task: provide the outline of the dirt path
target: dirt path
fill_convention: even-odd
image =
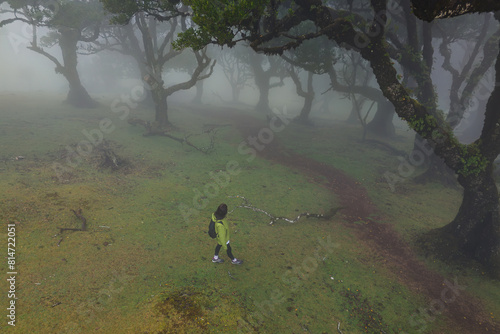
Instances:
[[[460,282],[456,282],[454,278],[446,278],[426,267],[416,256],[410,247],[393,228],[390,224],[375,223],[372,219],[384,219],[370,199],[364,187],[354,179],[348,176],[340,170],[287,150],[280,146],[276,139],[257,152],[260,157],[285,166],[291,168],[297,169],[307,176],[331,190],[339,199],[343,208],[341,212],[345,221],[345,225],[354,230],[358,238],[370,248],[377,257],[383,259],[383,265],[399,276],[400,282],[415,292],[428,297],[430,310],[434,309],[435,313],[428,311],[428,315],[415,317],[416,324],[407,329],[408,333],[417,332],[423,325],[419,320],[426,319],[431,322],[435,314],[442,311],[448,319],[450,327],[459,329],[458,333],[469,333],[473,334],[486,333],[500,333],[500,324],[493,322],[488,313],[484,309],[479,299],[471,295],[465,290],[457,288]],[[219,111],[211,110],[203,110],[204,115],[209,114],[216,119],[232,122],[245,138],[249,136],[257,136],[260,130],[270,125],[250,116],[230,110]],[[351,224],[362,219],[367,224]],[[327,181],[323,181],[319,176],[325,177]]]

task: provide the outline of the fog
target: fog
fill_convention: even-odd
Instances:
[[[498,156],[500,149],[495,74],[500,26],[492,13],[472,14],[426,22],[415,16],[409,0],[389,1],[387,10],[376,12],[370,1],[324,1],[305,9],[303,2],[231,2],[235,6],[267,6],[265,10],[224,6],[210,0],[204,17],[222,22],[223,15],[244,15],[232,29],[235,45],[216,45],[228,35],[193,24],[191,9],[180,2],[131,1],[126,9],[120,1],[0,1],[0,220],[8,228],[0,233],[8,242],[8,283],[0,286],[8,320],[0,328],[25,333],[285,333],[417,333],[499,333],[500,217]],[[193,51],[203,34],[183,40],[180,33],[194,27],[210,35],[212,42]],[[327,24],[308,12],[322,7]],[[190,44],[181,50],[173,46],[180,41]],[[24,5],[13,12],[6,3]],[[38,23],[36,28],[22,20]]]
[[[4,92],[33,92],[37,91],[52,92],[64,92],[67,88],[67,84],[62,76],[55,74],[53,65],[49,60],[34,53],[27,48],[30,44],[32,37],[32,30],[29,25],[22,23],[14,23],[0,29],[0,46],[2,51],[0,57],[2,64],[0,70],[0,74],[2,78],[0,82],[0,89]],[[0,20],[6,16],[0,16]]]
[[[28,24],[15,22],[0,29],[0,47],[2,51],[0,56],[2,60],[0,89],[2,93],[16,93],[43,92],[61,94],[66,94],[68,90],[68,83],[61,74],[55,72],[55,67],[53,62],[28,48],[31,44],[33,34],[33,30]],[[84,54],[86,50],[80,50],[77,67],[82,84],[93,97],[98,98],[112,99],[128,93],[135,87],[144,85],[136,63],[132,57],[123,55],[119,53],[105,50],[95,54]],[[231,100],[231,87],[220,66],[216,65],[214,73],[207,79],[203,81],[205,88],[203,99],[204,103],[217,105]],[[301,98],[296,94],[293,82],[285,78],[279,87],[274,88],[269,98],[271,108],[286,108],[294,114],[298,113],[301,107]],[[258,90],[250,78],[238,102],[249,105],[255,104],[258,98]],[[190,75],[166,66],[163,76],[166,85],[179,83],[188,79]],[[187,90],[177,92],[169,99],[174,102],[179,103],[190,101],[195,96],[195,87]],[[329,88],[328,80],[325,75],[321,77],[317,76],[316,86],[318,98],[323,98],[320,94]],[[216,58],[228,49],[213,46],[210,51],[211,57]],[[57,58],[61,60],[61,50],[56,46],[44,49]],[[48,33],[48,28],[38,28],[37,35],[42,36]],[[336,105],[350,104],[342,98],[337,98]],[[273,77],[272,82],[278,83],[281,79]],[[186,50],[180,57],[190,52]],[[342,108],[335,108],[338,112]]]
[[[0,89],[3,93],[26,92],[48,92],[66,95],[69,85],[62,75],[55,72],[53,63],[46,58],[28,49],[31,43],[33,31],[29,25],[17,22],[8,25],[0,29],[0,45],[2,52],[0,56],[2,60]],[[143,85],[136,63],[132,57],[105,50],[95,54],[82,54],[86,51],[78,56],[78,70],[83,85],[93,97],[111,99],[129,92],[133,87]],[[346,116],[352,102],[342,93],[331,92],[328,75],[315,75],[315,108],[313,108],[312,116],[340,119]],[[217,105],[231,100],[231,85],[226,78],[220,65],[216,65],[214,73],[203,81],[205,88],[203,99],[204,103]],[[287,108],[294,116],[300,111],[302,98],[297,95],[295,86],[289,77],[283,80],[283,84],[271,91],[269,99],[270,108]],[[443,57],[436,51],[432,78],[436,88],[439,108],[447,112],[450,102],[449,97],[451,74],[441,68]],[[469,125],[478,123],[475,127],[481,126],[482,115],[485,107],[484,98],[475,98],[463,121],[457,129],[457,135],[463,133]],[[249,80],[238,102],[250,105],[255,104],[258,99],[258,88]],[[166,67],[163,75],[166,84],[175,84],[189,79],[189,74]],[[469,50],[461,43],[452,46],[455,65],[463,65]],[[195,88],[177,92],[171,97],[171,101],[180,103],[189,101],[195,96]],[[487,97],[491,92],[492,71],[481,80],[478,96]],[[324,96],[330,95],[329,111],[315,112]],[[228,50],[227,48],[211,47],[209,56],[216,58]],[[56,46],[47,49],[49,53],[60,58],[61,51]],[[399,128],[406,128],[406,124],[395,117],[394,122]],[[49,31],[40,27],[37,34],[42,35]],[[439,49],[439,44],[436,40],[434,47]],[[281,79],[277,78],[271,79],[278,83]],[[376,82],[371,81],[371,85],[376,86]],[[474,131],[478,136],[479,128]],[[373,113],[367,119],[372,119]],[[469,138],[464,140],[473,141]],[[303,83],[305,78],[303,73]]]

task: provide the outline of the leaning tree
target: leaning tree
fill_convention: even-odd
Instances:
[[[500,113],[497,107],[500,103],[500,87],[496,86],[487,104],[483,129],[479,139],[469,144],[461,144],[455,136],[452,127],[446,122],[445,115],[437,110],[434,90],[429,69],[424,62],[426,53],[411,52],[410,48],[398,49],[391,44],[386,32],[387,19],[395,3],[384,0],[370,0],[371,16],[369,20],[353,15],[349,11],[334,9],[321,0],[297,0],[293,1],[245,0],[237,2],[226,0],[211,1],[203,0],[191,0],[187,2],[193,10],[193,21],[198,25],[185,32],[177,43],[181,46],[201,47],[211,43],[232,46],[240,40],[246,40],[255,51],[271,54],[280,54],[298,46],[305,41],[324,35],[343,47],[357,51],[370,65],[383,94],[393,105],[399,117],[407,122],[410,127],[431,144],[433,150],[455,174],[464,191],[461,207],[452,222],[443,227],[433,231],[435,251],[447,256],[459,253],[481,262],[500,277],[500,235],[499,194],[492,175],[493,162],[500,152]],[[495,0],[479,0],[471,1],[457,0],[423,1],[413,0],[413,10],[420,18],[428,20],[473,12],[500,11],[500,3]],[[419,85],[416,96],[405,87],[394,63],[399,63],[410,71]],[[290,31],[299,24],[306,21],[314,22],[315,28],[296,36]],[[500,81],[500,55],[498,55],[496,65],[497,81]]]
[[[13,22],[22,22],[33,27],[33,35],[29,49],[42,55],[54,63],[56,73],[62,74],[69,84],[69,90],[66,101],[76,107],[91,108],[98,104],[92,99],[81,82],[77,68],[78,60],[77,53],[80,43],[95,41],[99,37],[100,26],[104,16],[101,4],[97,0],[83,1],[70,1],[52,0],[48,1],[20,0],[0,1],[0,4],[6,3],[11,7],[2,11],[10,16],[0,22],[0,27]],[[46,50],[56,45],[60,47],[61,58]],[[49,34],[40,36],[37,31],[39,27],[49,28]]]

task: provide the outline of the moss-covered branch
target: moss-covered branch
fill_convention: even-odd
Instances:
[[[411,0],[414,14],[421,19],[426,21],[430,21],[437,19],[458,16],[470,13],[478,13],[500,11],[500,2],[497,0],[435,0],[431,1]]]

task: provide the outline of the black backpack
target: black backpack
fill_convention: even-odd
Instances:
[[[209,236],[214,239],[215,237],[216,239],[217,235],[215,228],[215,223],[211,218],[210,224],[209,222],[209,227],[208,232]]]

